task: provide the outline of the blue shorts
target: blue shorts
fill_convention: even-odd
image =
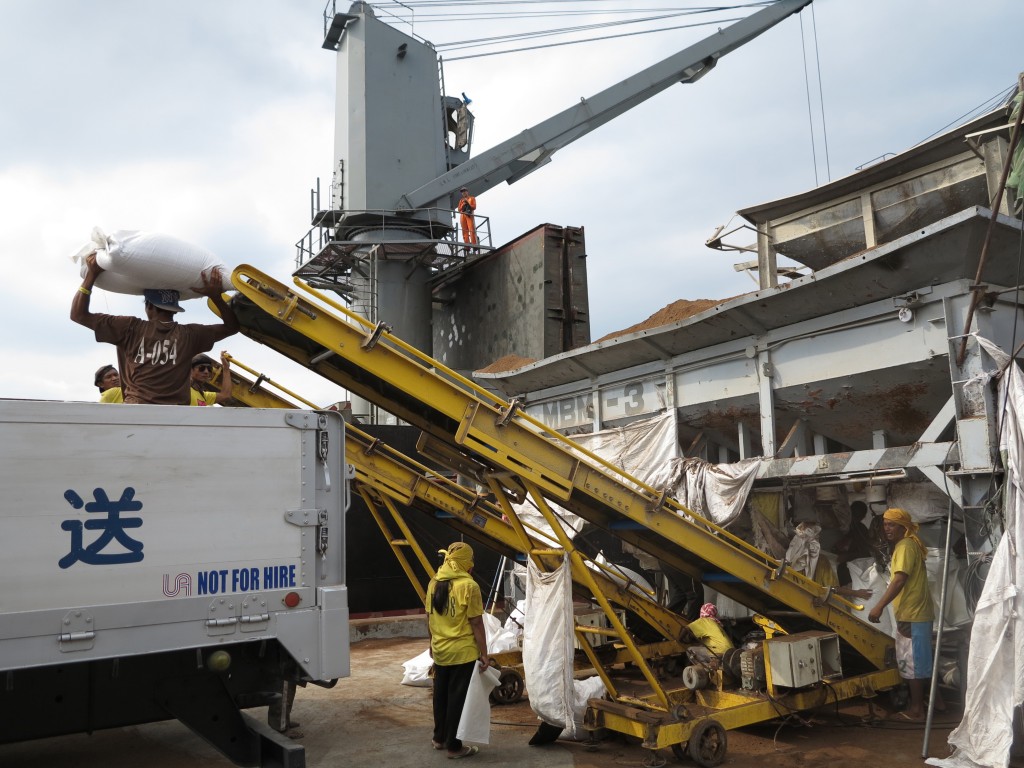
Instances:
[[[899,673],[902,679],[926,679],[932,676],[933,667],[932,644],[932,621],[923,622],[897,622],[898,627],[895,639],[895,648]],[[909,627],[909,638],[904,634]]]

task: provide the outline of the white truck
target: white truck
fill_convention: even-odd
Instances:
[[[295,683],[330,684],[349,673],[348,604],[345,576],[344,520],[348,504],[350,471],[345,463],[343,420],[332,412],[110,405],[0,400],[0,560],[0,743],[177,718],[239,765],[303,766],[304,751],[241,710],[270,703]]]

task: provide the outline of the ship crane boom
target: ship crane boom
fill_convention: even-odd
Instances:
[[[398,204],[400,211],[424,207],[464,186],[479,194],[503,182],[511,184],[548,163],[555,152],[678,82],[691,83],[706,75],[721,57],[745,44],[809,4],[813,0],[779,0],[773,4],[681,51],[572,106],[463,163],[431,181],[403,195]]]

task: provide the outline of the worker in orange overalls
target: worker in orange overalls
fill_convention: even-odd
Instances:
[[[463,241],[468,244],[473,245],[478,244],[473,213],[477,206],[475,197],[470,195],[466,186],[460,189],[461,197],[457,207],[460,214],[460,219]]]

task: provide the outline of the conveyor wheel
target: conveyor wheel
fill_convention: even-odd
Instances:
[[[499,679],[499,685],[493,689],[490,695],[490,699],[493,704],[506,705],[517,703],[522,699],[524,688],[524,680],[520,673],[514,669],[506,668],[501,671]]]
[[[698,690],[708,687],[710,680],[709,673],[704,667],[696,665],[691,665],[684,668],[681,676],[683,684],[688,690]]]
[[[691,733],[688,745],[688,754],[695,763],[702,768],[712,768],[720,764],[724,759],[727,747],[727,739],[726,732],[722,725],[712,719],[708,719],[699,723]]]

